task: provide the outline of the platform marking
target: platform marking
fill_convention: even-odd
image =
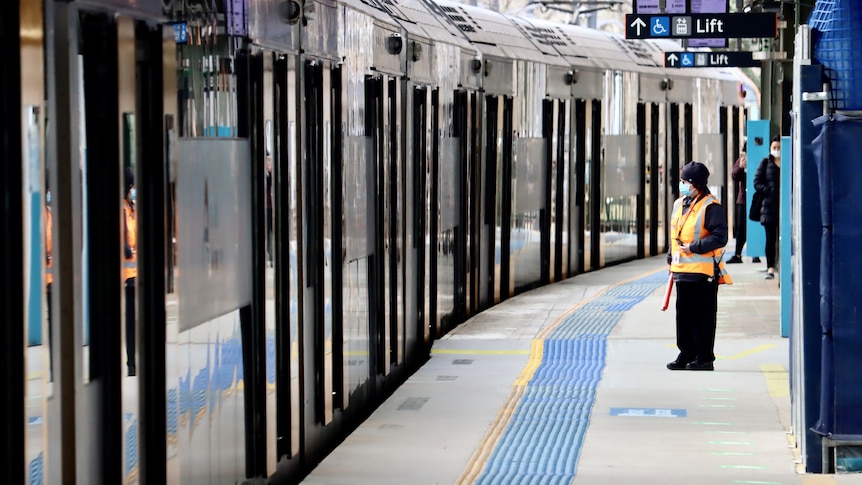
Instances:
[[[716,353],[716,360],[735,360],[743,358],[748,357],[755,354],[766,351],[777,346],[777,344],[765,344],[734,354],[728,355],[724,355]],[[669,343],[665,346],[669,348],[677,349],[677,345],[673,343]]]
[[[783,485],[783,482],[764,481],[748,480],[735,480],[731,483],[745,484],[756,485]]]
[[[609,285],[586,297],[545,327],[541,329],[532,342],[529,362],[520,375],[513,384],[512,392],[479,445],[474,452],[461,476],[455,483],[462,484],[471,484],[481,478],[483,472],[489,464],[497,446],[517,411],[523,397],[528,389],[528,385],[534,378],[543,361],[545,352],[545,339],[549,337],[579,310],[590,304],[598,301],[610,291],[631,282],[646,278],[660,273],[664,275],[666,270],[652,271]],[[574,477],[580,445],[578,443],[573,463],[567,462],[562,465],[571,470]],[[662,282],[656,281],[656,288],[661,287]],[[587,424],[591,406],[587,411]],[[612,329],[616,322],[609,326]]]
[[[529,350],[489,350],[467,349],[437,349],[431,351],[431,354],[444,355],[529,355],[531,351]]]
[[[774,398],[780,398],[789,397],[789,375],[782,364],[761,364],[760,368],[765,378],[769,395]]]
[[[687,413],[685,409],[672,409],[650,408],[620,408],[612,407],[610,410],[610,416],[635,417],[654,417],[667,418],[686,417]]]

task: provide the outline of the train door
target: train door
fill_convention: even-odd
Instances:
[[[589,247],[585,247],[586,235],[585,230],[587,222],[586,212],[588,180],[586,176],[587,131],[586,127],[588,107],[588,101],[578,98],[574,103],[573,135],[574,149],[572,164],[572,174],[570,186],[572,187],[571,212],[572,229],[570,246],[572,251],[571,266],[573,275],[585,271],[589,262],[588,254]]]
[[[656,227],[655,234],[656,250],[653,254],[666,251],[667,247],[667,230],[669,207],[668,193],[670,193],[668,177],[669,177],[668,168],[669,161],[668,152],[668,106],[665,102],[654,106],[651,117],[651,125],[653,129],[650,135],[654,141],[652,148],[654,165],[656,174],[652,179],[655,183],[654,191],[656,204],[654,204]]]
[[[373,375],[385,376],[391,372],[392,367],[403,360],[402,342],[404,315],[402,310],[403,298],[399,298],[399,288],[403,287],[399,275],[399,269],[404,262],[403,245],[401,230],[402,192],[401,185],[402,175],[398,162],[400,114],[399,110],[400,84],[395,77],[378,76],[366,78],[367,94],[366,105],[369,118],[369,133],[372,138],[374,156],[369,178],[372,197],[371,208],[373,233],[369,234],[373,250],[369,259],[370,300],[369,315],[371,323],[371,350]]]
[[[301,292],[299,273],[301,224],[299,199],[301,183],[299,176],[302,172],[298,155],[297,90],[297,58],[292,55],[276,55],[273,65],[272,114],[273,125],[271,132],[267,129],[266,150],[272,155],[271,170],[267,166],[267,239],[268,255],[272,260],[266,267],[275,269],[274,282],[270,278],[271,271],[267,270],[266,286],[267,309],[267,348],[270,347],[270,314],[275,312],[274,345],[276,357],[274,373],[275,397],[273,420],[272,392],[267,394],[267,423],[275,422],[275,458],[298,456],[300,448],[300,425],[301,421],[300,382],[301,354],[293,350],[300,348]],[[271,457],[272,429],[268,428],[267,452]],[[333,274],[333,285],[338,288],[339,275]],[[341,365],[334,367],[334,376],[341,375]],[[343,386],[334,389],[336,397],[342,395]],[[270,375],[270,357],[267,351],[267,375]],[[332,313],[339,315],[336,301]],[[340,238],[333,237],[333,244],[340,243]],[[333,264],[340,266],[340,260],[333,258]],[[334,354],[341,349],[333,349]]]
[[[667,111],[667,118],[666,125],[668,128],[668,147],[666,160],[667,172],[666,178],[669,189],[666,195],[665,213],[666,221],[670,221],[671,213],[674,201],[679,197],[678,181],[679,183],[679,172],[682,167],[680,160],[681,158],[681,148],[684,142],[684,135],[680,131],[682,126],[681,119],[680,105],[676,103],[672,103]],[[666,231],[669,231],[669,227],[666,227]]]
[[[645,117],[645,170],[647,187],[645,191],[647,216],[648,223],[646,227],[646,244],[644,248],[648,255],[653,256],[658,254],[659,247],[663,247],[663,218],[659,218],[664,211],[664,181],[662,177],[663,173],[659,160],[660,149],[659,144],[662,138],[659,123],[660,116],[659,112],[662,105],[652,103],[646,106],[647,110]]]
[[[512,178],[512,149],[513,103],[511,97],[490,95],[485,98],[486,109],[485,160],[484,174],[485,192],[484,201],[485,213],[482,239],[488,243],[484,248],[484,259],[489,267],[486,275],[488,298],[494,305],[505,299],[511,294],[513,281],[510,275],[510,253]]]
[[[43,369],[46,415],[35,421],[41,428],[46,462],[31,461],[32,480],[116,483],[143,476],[165,482],[166,441],[164,432],[145,432],[138,423],[147,422],[150,430],[167,429],[165,414],[164,341],[165,324],[162,232],[162,164],[165,129],[163,55],[172,42],[163,42],[162,27],[128,15],[80,9],[76,3],[51,4],[46,24],[56,33],[49,60],[52,84],[47,97],[51,106],[48,131],[52,138],[48,156],[50,199],[52,288],[48,308],[63,308],[63,312],[49,312],[47,339],[51,359]],[[159,405],[142,407],[144,401]]]
[[[465,266],[466,270],[466,318],[477,313],[482,310],[480,259],[481,211],[481,136],[478,116],[480,111],[478,104],[480,99],[479,95],[473,91],[464,91],[464,101],[466,113],[463,138],[466,151],[465,162],[466,169],[464,197],[462,198],[466,217],[464,226],[466,230]]]
[[[409,202],[411,208],[409,218],[412,223],[407,229],[407,260],[405,278],[405,287],[414,289],[407,293],[407,314],[415,318],[414,322],[408,322],[405,329],[406,348],[414,348],[431,345],[429,320],[431,303],[430,268],[431,255],[429,226],[430,222],[430,176],[432,140],[431,119],[432,108],[431,103],[432,90],[425,86],[414,86],[412,94],[412,116],[410,121],[408,175],[412,181]]]
[[[249,338],[255,343],[247,348],[250,363],[244,374],[245,393],[251,395],[249,416],[258,416],[247,427],[247,442],[252,468],[259,474],[273,474],[279,457],[298,455],[300,414],[299,395],[299,364],[303,354],[291,350],[299,348],[299,317],[298,252],[297,237],[299,233],[297,161],[296,56],[256,49],[250,58],[251,95],[250,128],[253,161],[252,206],[254,233],[252,257],[254,270],[254,324]],[[341,383],[340,349],[333,346],[331,360],[324,351],[322,361],[332,375],[324,374],[320,384],[331,388],[332,409],[338,407],[342,389]],[[323,82],[319,76],[312,76],[309,84],[316,88]],[[311,88],[310,99],[319,102],[321,92]],[[319,145],[311,148],[314,163],[322,163],[317,157]],[[338,334],[338,318],[332,318],[331,332]],[[321,113],[318,109],[308,118],[317,121]],[[316,187],[312,192],[317,196],[321,191]],[[332,308],[338,308],[337,301],[332,301]],[[325,243],[323,252],[329,251]]]
[[[546,205],[549,216],[548,225],[549,242],[547,251],[549,274],[547,280],[544,276],[542,281],[559,281],[568,277],[570,269],[570,226],[571,222],[570,189],[570,162],[569,157],[570,149],[571,103],[564,100],[548,100],[546,115],[546,135],[550,149],[549,166],[545,168],[550,175],[548,182],[548,198]]]
[[[638,167],[641,184],[637,198],[635,219],[637,238],[637,258],[642,259],[649,251],[653,221],[651,207],[652,203],[650,169],[650,150],[651,140],[649,136],[647,114],[650,105],[643,103],[637,103],[637,133],[640,134],[639,158],[641,162]]]
[[[303,192],[303,218],[305,230],[303,254],[304,259],[305,283],[303,290],[303,305],[302,334],[304,354],[301,360],[316,371],[307,374],[304,383],[306,399],[306,422],[315,426],[326,425],[333,420],[333,359],[332,276],[331,245],[333,216],[330,191],[332,164],[330,145],[332,137],[331,103],[331,72],[327,63],[315,60],[305,61],[303,74],[304,90],[304,121],[303,150],[305,157],[301,180]]]
[[[586,100],[584,127],[584,155],[585,163],[584,170],[585,194],[584,215],[585,219],[584,230],[584,271],[589,271],[601,268],[601,224],[601,159],[602,154],[601,137],[601,101],[597,100]]]

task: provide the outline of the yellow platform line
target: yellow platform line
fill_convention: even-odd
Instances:
[[[544,340],[572,314],[586,304],[596,299],[615,287],[637,280],[666,269],[652,271],[617,282],[598,291],[594,294],[582,300],[558,317],[550,324],[541,329],[531,344],[530,357],[526,366],[513,384],[512,391],[487,432],[469,460],[463,473],[455,483],[459,485],[466,485],[473,484],[480,475],[499,439],[511,419],[524,392],[527,385],[543,360]],[[441,353],[462,353],[467,351],[441,351]],[[495,353],[495,351],[484,351],[476,353]]]
[[[789,397],[789,374],[782,364],[761,364],[760,368],[765,378],[768,392],[771,398],[782,398]]]

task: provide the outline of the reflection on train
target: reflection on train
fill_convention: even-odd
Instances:
[[[15,203],[6,207],[5,229],[25,235],[3,253],[8,279],[24,281],[23,288],[3,295],[8,321],[20,322],[3,345],[9,360],[5,390],[16,398],[5,418],[11,451],[8,483],[235,483],[264,476],[285,484],[299,479],[429,357],[431,343],[470,316],[525,290],[624,261],[659,254],[667,247],[667,219],[682,162],[695,158],[710,167],[713,193],[724,199],[731,156],[738,151],[745,112],[734,71],[662,69],[662,51],[676,46],[668,41],[629,41],[607,33],[535,19],[517,18],[442,0],[263,0],[254,2],[130,0],[47,2],[20,0],[2,20],[0,44],[15,61],[3,77],[4,159],[20,161],[4,168],[4,190]]]

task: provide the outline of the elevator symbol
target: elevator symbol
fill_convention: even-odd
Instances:
[[[673,36],[691,36],[691,17],[685,16],[682,16],[673,18],[674,29]]]

